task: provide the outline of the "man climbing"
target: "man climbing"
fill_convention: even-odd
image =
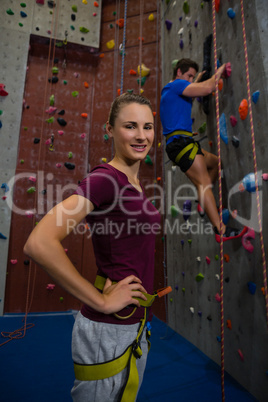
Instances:
[[[163,133],[166,139],[166,151],[168,156],[171,161],[180,167],[180,168],[197,188],[199,204],[199,209],[203,208],[212,224],[215,232],[216,241],[220,242],[220,219],[212,189],[213,183],[217,180],[218,174],[218,160],[217,156],[210,153],[201,148],[199,143],[193,139],[191,114],[192,110],[192,98],[206,96],[212,93],[215,89],[218,81],[225,69],[225,64],[222,65],[212,77],[202,82],[202,77],[205,71],[199,73],[194,83],[194,80],[199,68],[197,63],[189,59],[181,59],[177,63],[173,73],[173,79],[163,89],[161,94],[160,111],[160,116],[163,128]],[[247,228],[245,227],[241,230],[231,228],[222,224],[223,236],[223,241],[240,237],[246,232]]]

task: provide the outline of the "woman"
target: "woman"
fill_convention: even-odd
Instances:
[[[114,141],[115,157],[108,163],[95,167],[81,183],[74,194],[53,208],[34,229],[23,250],[40,265],[56,281],[65,289],[84,303],[77,316],[73,331],[72,352],[75,367],[78,371],[90,365],[109,361],[118,357],[135,341],[145,309],[139,305],[147,301],[144,292],[153,293],[153,283],[155,235],[160,230],[160,217],[158,212],[145,196],[138,177],[140,165],[152,146],[154,138],[154,118],[149,100],[139,95],[123,94],[113,101],[106,127],[107,133]],[[102,278],[102,293],[80,275],[64,251],[61,242],[70,232],[69,218],[77,224],[85,218],[92,229],[92,239],[98,271],[98,278]],[[121,372],[107,378],[88,381],[88,377],[76,373],[76,378],[72,392],[73,401],[117,401],[122,400],[135,401],[137,393],[135,387],[130,392],[131,396],[124,394],[128,376],[128,368],[124,368]],[[139,388],[141,384],[147,356],[147,343],[144,330],[137,343],[141,345],[142,355],[137,361]]]

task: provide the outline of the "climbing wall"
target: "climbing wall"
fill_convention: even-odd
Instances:
[[[232,0],[228,2],[221,1],[216,17],[217,57],[219,63],[231,62],[231,75],[223,81],[223,89],[219,91],[221,150],[223,169],[223,218],[230,226],[239,227],[246,225],[254,229],[243,240],[244,248],[241,239],[224,243],[223,280],[224,315],[223,320],[224,333],[221,332],[220,290],[220,247],[215,240],[212,227],[206,216],[202,218],[197,212],[196,191],[178,167],[173,168],[165,154],[165,180],[167,217],[166,224],[168,280],[174,290],[168,305],[169,324],[177,331],[220,365],[221,361],[221,341],[224,340],[225,369],[260,401],[266,401],[268,393],[268,367],[267,328],[264,281],[262,252],[257,214],[256,194],[250,173],[254,172],[250,117],[238,113],[241,102],[247,98],[247,85],[240,5],[239,1]],[[266,134],[267,120],[267,57],[267,4],[263,1],[244,2],[244,9],[249,65],[249,72],[255,137],[260,200],[264,245],[264,251],[267,255],[268,224],[265,210],[268,194],[267,176],[268,168],[266,156],[268,143]],[[172,65],[176,60],[186,57],[196,60],[202,70],[204,59],[204,43],[212,32],[212,2],[188,1],[171,1],[165,3],[162,12],[162,39],[163,87],[172,77]],[[193,130],[204,149],[217,154],[215,97],[211,95],[204,107],[201,98],[194,101],[192,117],[194,121]],[[183,210],[184,205],[190,206],[192,213],[188,219]],[[218,204],[218,184],[213,189]],[[211,65],[213,70],[214,62],[212,46]]]
[[[51,39],[40,34],[41,26],[29,36],[20,34],[23,45],[15,41],[17,33],[3,28],[5,43],[8,43],[8,36],[12,35],[13,51],[4,53],[11,59],[5,63],[5,80],[9,95],[0,99],[6,107],[3,117],[2,139],[8,143],[7,117],[11,119],[16,115],[9,100],[15,101],[13,81],[20,85],[20,97],[15,109],[20,111],[17,127],[12,158],[15,165],[15,184],[6,176],[2,179],[3,211],[12,211],[12,215],[0,229],[7,239],[1,239],[0,245],[10,249],[1,268],[2,279],[6,278],[5,312],[40,311],[53,311],[79,308],[80,303],[54,284],[47,274],[33,264],[23,253],[23,246],[32,229],[49,209],[72,193],[80,179],[86,176],[91,167],[110,160],[113,154],[112,142],[105,135],[105,126],[111,103],[123,85],[123,91],[140,92],[137,69],[141,60],[147,77],[142,81],[141,91],[151,100],[155,114],[156,137],[154,146],[141,168],[141,180],[149,197],[154,201],[155,193],[153,184],[162,182],[161,128],[158,113],[160,87],[159,20],[159,9],[156,1],[148,1],[141,10],[140,5],[133,1],[128,1],[125,37],[126,41],[124,63],[122,69],[122,47],[124,30],[121,25],[125,10],[123,2],[107,1],[102,8],[100,46],[96,49],[80,40],[69,42],[71,36]],[[64,248],[79,271],[90,281],[94,280],[96,269],[92,246],[87,229],[82,223],[64,242]],[[163,234],[158,234],[156,248],[155,288],[162,288],[165,283]],[[55,22],[58,26],[64,21],[69,28],[69,14],[67,22],[60,17],[66,9],[66,2],[58,2],[54,12],[60,7]],[[163,300],[158,300],[154,306],[157,316],[165,320],[166,307]],[[13,66],[15,60],[20,61],[20,68],[15,62],[14,69],[8,74],[8,65]],[[6,18],[15,18],[19,8],[9,6],[15,13]],[[81,7],[87,7],[80,2],[72,2],[78,6],[77,16]],[[17,79],[15,70],[23,70],[23,75]],[[46,4],[41,8],[50,14],[51,9]],[[6,175],[4,158],[2,170]],[[74,13],[69,2],[69,12]],[[3,303],[4,285],[1,294]],[[139,40],[140,34],[144,40]]]

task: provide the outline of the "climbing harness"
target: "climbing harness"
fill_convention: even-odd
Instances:
[[[199,148],[197,143],[191,143],[181,150],[177,156],[176,155],[175,163],[178,164],[181,159],[188,151],[192,150],[189,156],[189,160],[194,160]],[[166,140],[176,135],[181,135],[191,137],[193,136],[193,133],[186,131],[181,130],[177,130],[171,133],[166,136]]]
[[[74,362],[74,366],[75,378],[80,381],[91,381],[102,380],[113,376],[117,374],[127,367],[128,367],[128,375],[127,380],[121,395],[120,402],[130,402],[135,401],[139,383],[139,377],[136,364],[136,360],[142,356],[142,351],[140,346],[140,342],[144,331],[147,318],[147,308],[151,306],[156,297],[161,297],[172,291],[170,286],[157,291],[152,295],[143,292],[147,299],[146,301],[142,299],[138,298],[140,305],[145,308],[144,311],[144,316],[141,320],[137,336],[132,344],[118,357],[112,360],[103,363],[91,364],[88,365],[80,364]],[[107,278],[98,275],[94,284],[97,289],[103,290]],[[151,334],[147,324],[146,338],[148,343],[148,352],[150,348],[149,338]],[[126,319],[133,315],[136,310],[136,306],[128,317],[122,317],[116,314],[114,315],[120,319]]]

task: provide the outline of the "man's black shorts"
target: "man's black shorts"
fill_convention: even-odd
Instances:
[[[198,145],[198,149],[197,154],[205,155],[202,153],[200,144],[196,141],[194,141],[192,137],[184,137],[180,136],[180,138],[174,138],[172,142],[167,145],[166,146],[166,152],[170,160],[174,163],[179,166],[182,171],[185,172],[190,168],[194,161],[189,159],[190,154],[192,151],[192,149],[187,152],[183,155],[178,163],[175,162],[177,155],[188,145],[192,143],[194,143]]]

